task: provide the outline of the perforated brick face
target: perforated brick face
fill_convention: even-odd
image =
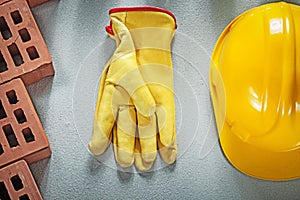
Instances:
[[[41,195],[33,178],[27,163],[23,160],[20,161],[15,163],[1,169],[0,170],[0,199],[3,200],[38,200],[42,199]]]
[[[52,64],[52,60],[46,45],[26,1],[24,0],[14,0],[8,1],[0,0],[0,84],[4,83],[14,78],[19,77],[23,80],[26,85],[36,82],[44,77],[54,75],[54,69]]]
[[[48,157],[51,155],[51,151],[49,143],[42,126],[25,87],[21,79],[15,79],[0,86],[0,167],[21,159],[25,159],[29,163],[31,163]]]

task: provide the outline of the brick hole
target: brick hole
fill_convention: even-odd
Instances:
[[[6,118],[7,116],[5,111],[1,100],[0,101],[0,119]]]
[[[5,134],[7,140],[11,148],[14,147],[18,146],[19,144],[16,137],[14,132],[10,124],[3,126],[2,128]]]
[[[17,46],[14,42],[13,45],[12,43],[9,47],[8,45],[8,49],[12,58],[14,62],[15,66],[19,66],[24,63],[23,59]]]
[[[11,91],[6,92],[6,95],[8,99],[10,104],[16,104],[18,101],[16,94],[17,93],[13,90],[9,90]]]
[[[21,38],[23,42],[27,42],[27,41],[31,40],[31,37],[27,29],[25,28],[22,29],[18,31]]]
[[[26,194],[22,195],[19,199],[20,200],[30,200],[29,196]]]
[[[0,154],[1,156],[4,152],[1,142],[0,144]],[[0,199],[1,199],[1,198],[0,197]]]
[[[22,22],[23,21],[21,16],[18,10],[17,10],[13,12],[12,11],[11,16],[14,22],[14,24],[18,24]]]
[[[24,129],[23,128],[22,132],[26,142],[28,143],[31,142],[35,141],[34,135],[33,134],[30,128],[29,127]]]
[[[8,191],[4,183],[5,182],[0,182],[0,199],[3,200],[11,200],[10,195],[9,197]]]
[[[24,187],[21,179],[18,175],[16,175],[12,177],[11,180],[13,186],[15,190],[16,191],[20,190]]]
[[[8,70],[6,61],[5,60],[0,50],[0,73],[1,73]]]
[[[10,30],[4,17],[2,15],[0,18],[0,28],[1,34],[4,40],[7,40],[12,37],[12,34]]]
[[[39,55],[35,47],[33,46],[29,47],[26,49],[26,50],[31,60],[33,60],[40,57],[39,56]]]
[[[22,109],[20,108],[16,110],[15,109],[14,114],[19,124],[21,124],[27,121],[26,117]]]

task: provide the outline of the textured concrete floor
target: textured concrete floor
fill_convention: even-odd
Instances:
[[[54,78],[47,78],[29,87],[29,91],[50,141],[53,152],[52,158],[30,165],[44,199],[300,199],[300,180],[281,182],[264,181],[251,178],[234,169],[226,160],[216,140],[216,132],[213,121],[211,122],[212,113],[208,90],[206,86],[209,63],[209,56],[220,33],[233,18],[244,11],[269,1],[260,0],[246,1],[235,0],[230,1],[204,0],[178,1],[156,0],[142,0],[92,1],[52,0],[32,10],[53,58],[56,74]],[[164,167],[159,158],[153,171],[145,174],[129,173],[118,171],[111,154],[111,149],[107,151],[105,156],[96,158],[91,155],[86,148],[86,144],[91,135],[91,122],[94,105],[98,79],[104,64],[110,56],[114,49],[114,42],[106,36],[104,28],[108,23],[108,10],[112,7],[146,5],[162,7],[170,10],[177,16],[178,28],[173,45],[173,51],[177,113],[177,129],[179,149],[179,156],[175,165]]]

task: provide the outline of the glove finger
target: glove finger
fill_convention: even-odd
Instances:
[[[115,106],[112,103],[112,97],[115,90],[114,86],[110,84],[106,84],[106,86],[104,82],[104,87],[100,86],[98,97],[96,104],[96,107],[94,119],[94,129],[93,133],[92,138],[88,146],[91,152],[97,155],[102,154],[106,149],[110,142],[111,138],[111,133],[115,120],[115,116],[117,111]]]
[[[136,163],[136,167],[141,170],[147,170],[151,168],[156,158],[157,152],[157,142],[156,138],[157,134],[156,117],[156,115],[152,115],[151,117],[146,117],[142,115],[139,113],[137,113],[138,131],[138,142],[139,148],[137,148],[138,152],[135,155],[136,159],[137,159]]]
[[[122,167],[128,167],[132,165],[134,161],[134,147],[135,143],[136,125],[136,118],[134,106],[126,105],[124,105],[119,107],[117,120],[117,124],[114,128],[113,134],[113,138],[114,150],[115,158],[118,164]]]
[[[140,141],[138,137],[137,136],[135,143],[135,165],[138,170],[142,171],[146,171],[150,169],[152,167],[153,163],[154,162],[149,162],[149,163],[144,160],[143,161],[141,150]]]
[[[156,106],[156,104],[147,86],[145,85],[143,85],[135,90],[131,97],[136,108],[138,112],[145,116],[151,116],[154,114]]]
[[[158,136],[158,146],[160,154],[162,158],[166,163],[171,164],[176,161],[177,151],[176,137],[175,124],[175,115],[174,102],[173,98],[164,98],[165,103],[157,107],[156,111],[157,115],[157,118],[159,131]]]

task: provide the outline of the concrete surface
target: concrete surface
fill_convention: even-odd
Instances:
[[[208,90],[206,86],[209,63],[209,56],[220,33],[233,18],[244,11],[270,1],[259,0],[247,1],[234,0],[230,1],[204,0],[178,1],[156,0],[142,0],[92,1],[52,0],[32,10],[53,58],[56,74],[54,78],[47,78],[29,87],[29,91],[50,141],[53,152],[52,158],[30,165],[44,199],[300,199],[300,180],[280,182],[263,181],[249,177],[241,173],[231,166],[223,155],[219,145],[216,140],[216,132],[213,121],[211,122],[212,113]],[[177,111],[177,129],[179,149],[179,157],[175,165],[164,167],[158,159],[154,170],[145,174],[129,173],[117,169],[112,156],[108,151],[104,157],[100,158],[93,157],[86,148],[87,141],[91,135],[91,115],[94,105],[98,79],[104,64],[110,56],[114,49],[114,42],[107,38],[104,28],[109,22],[108,11],[111,7],[132,6],[147,5],[162,7],[170,10],[176,15],[178,23],[178,30],[174,39],[173,48],[176,99]]]

